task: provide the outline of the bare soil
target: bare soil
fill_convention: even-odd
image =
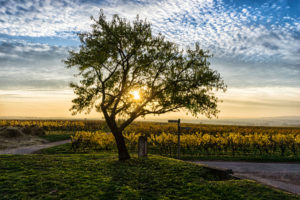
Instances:
[[[43,130],[37,127],[0,127],[0,149],[16,148],[19,147],[34,145],[41,144],[49,142],[48,141],[37,136],[42,135],[46,134]]]
[[[72,140],[62,140],[64,141],[59,141],[43,144],[37,144],[28,146],[13,148],[8,148],[4,150],[0,150],[0,155],[3,154],[9,154],[13,155],[22,154],[30,154],[35,153],[40,150],[46,148],[48,148],[59,145],[68,143]]]

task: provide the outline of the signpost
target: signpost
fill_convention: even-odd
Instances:
[[[188,130],[192,129],[190,128],[192,127],[181,127],[181,129]]]
[[[181,129],[188,130],[192,129],[190,128],[192,127],[181,127],[180,123],[180,119],[176,120],[168,120],[168,123],[177,123],[178,125],[178,142],[177,146],[178,146],[177,153],[177,157],[179,160],[180,156],[180,139]]]
[[[177,153],[177,157],[179,160],[180,156],[180,128],[181,130],[180,125],[180,119],[176,120],[168,120],[169,123],[177,123],[178,125],[178,142],[177,147],[178,145]]]

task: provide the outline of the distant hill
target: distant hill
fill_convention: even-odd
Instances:
[[[284,116],[280,117],[272,117],[256,118],[252,118],[246,119],[248,118],[242,119],[225,119],[199,120],[201,123],[208,124],[221,124],[236,125],[240,125],[259,126],[285,126],[300,127],[300,116]]]
[[[206,119],[184,119],[184,116],[182,120],[183,123],[206,124],[228,125],[235,125],[256,126],[279,126],[296,127],[300,127],[300,116],[282,116],[278,117],[273,117],[255,118],[233,119],[210,119],[212,120]],[[0,117],[0,119],[10,119],[31,120],[85,120],[83,119],[92,120],[98,120],[101,118],[67,118],[59,117],[55,118],[53,117],[49,118],[27,117],[20,117],[14,116],[16,117]],[[142,121],[150,121],[163,122],[167,122],[167,119],[158,119],[160,118],[155,119],[151,118],[153,119],[139,120]]]

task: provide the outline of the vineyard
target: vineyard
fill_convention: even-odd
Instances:
[[[181,136],[181,152],[182,156],[198,158],[204,155],[233,156],[271,156],[295,158],[299,158],[300,150],[300,128],[278,127],[225,126],[192,124],[185,124],[192,128],[189,130],[183,130]],[[103,121],[73,121],[29,120],[1,120],[0,126],[38,126],[43,128],[51,133],[51,131],[57,131],[61,130],[70,132],[72,140],[72,149],[79,152],[81,151],[116,150],[114,138]],[[148,122],[136,122],[125,129],[124,134],[128,148],[133,152],[137,150],[138,138],[142,135],[147,136],[148,140],[149,152],[152,153],[175,157],[177,152],[177,126],[172,124]]]
[[[104,121],[88,120],[0,120],[0,127],[7,126],[22,126],[20,127],[29,126],[37,126],[42,128],[47,131],[74,131],[72,132],[81,131],[90,131],[105,130],[107,129],[106,125]]]

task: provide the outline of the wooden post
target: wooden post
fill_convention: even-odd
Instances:
[[[178,148],[177,152],[178,150],[177,155],[178,153],[177,157],[179,160],[180,156],[180,136],[181,132],[180,119],[178,119]]]
[[[179,160],[180,156],[180,138],[181,130],[180,119],[176,120],[168,120],[168,123],[177,123],[178,125],[178,136],[177,151],[177,157]]]

